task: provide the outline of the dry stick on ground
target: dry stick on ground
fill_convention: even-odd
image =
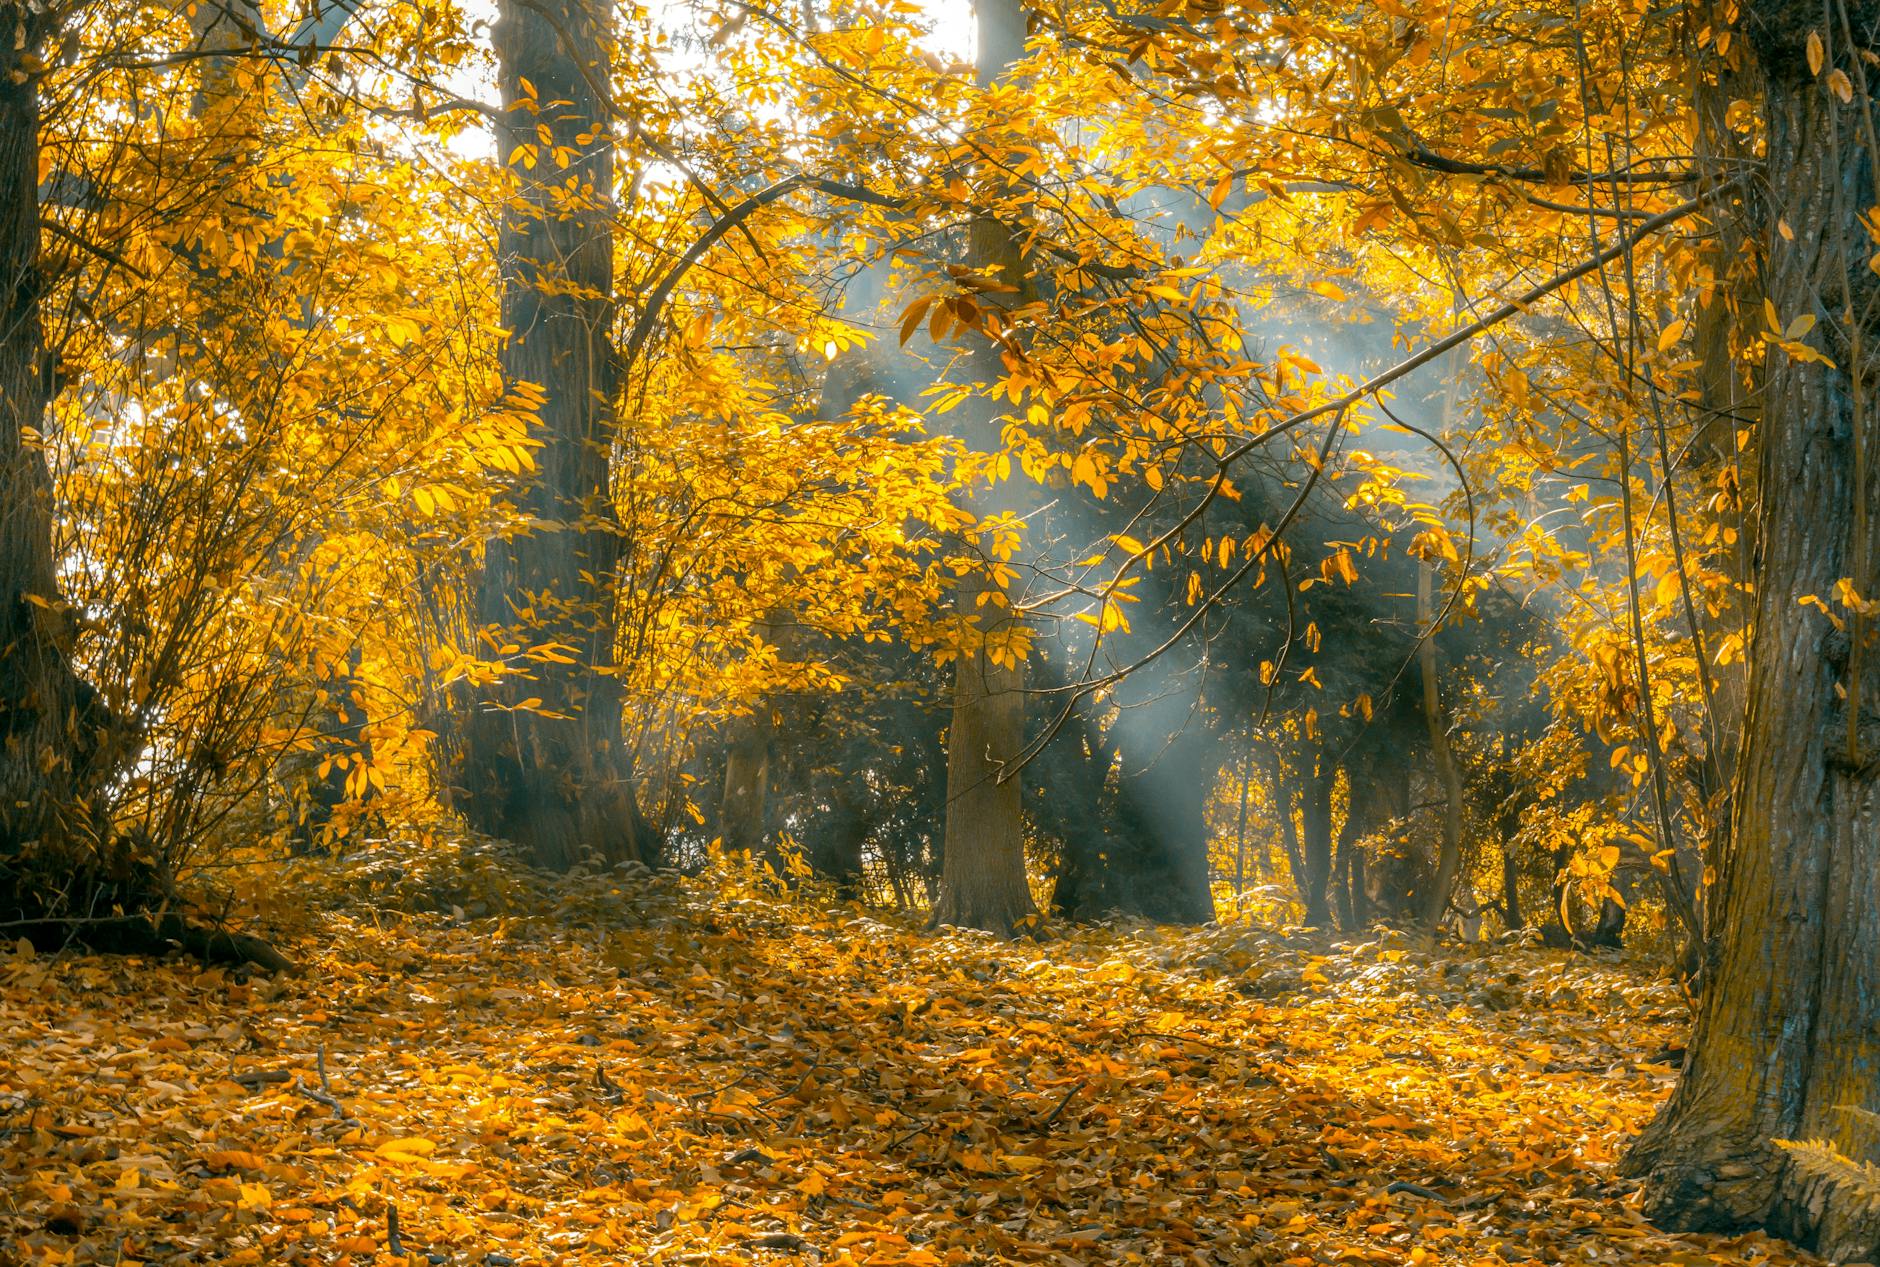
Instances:
[[[316,1057],[316,1071],[320,1085],[319,1090],[307,1085],[298,1078],[293,1079],[291,1088],[307,1098],[331,1109],[334,1117],[343,1123],[357,1125],[358,1121],[348,1115],[342,1103],[333,1092],[326,1068],[324,1042],[321,1042]]]
[[[1040,1123],[1038,1129],[1042,1131],[1049,1130],[1067,1106],[1071,1099],[1086,1085],[1081,1082],[1073,1084],[1059,1100],[1051,1111]]]
[[[798,1080],[790,1089],[769,1098],[759,1101],[759,1106],[765,1106],[790,1097],[796,1094],[808,1081],[820,1066],[823,1053],[819,1050],[808,1068]]]
[[[935,1120],[932,1116],[920,1120],[914,1128],[895,1137],[883,1144],[881,1151],[885,1154],[898,1146],[926,1132],[935,1125]]]

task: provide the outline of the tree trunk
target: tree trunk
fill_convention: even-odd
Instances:
[[[1245,888],[1247,847],[1247,826],[1251,777],[1251,760],[1244,756],[1235,769],[1239,780],[1238,803],[1235,842],[1235,868],[1233,889],[1237,910]]]
[[[766,846],[770,773],[773,746],[777,737],[773,700],[760,695],[748,713],[731,720],[719,820],[723,845],[728,849],[756,854]],[[753,633],[775,650],[775,661],[789,660],[794,654],[795,628],[789,610],[775,610],[756,623]]]
[[[1303,869],[1296,879],[1306,910],[1306,924],[1323,929],[1332,928],[1328,889],[1332,866],[1332,818],[1331,807],[1334,773],[1322,755],[1315,759],[1321,764],[1303,780],[1301,803],[1301,858]]]
[[[73,875],[90,871],[98,842],[84,805],[88,775],[79,682],[70,659],[75,620],[60,596],[54,565],[52,485],[40,437],[50,396],[52,372],[42,334],[39,248],[38,59],[50,21],[22,3],[0,3],[0,905],[27,919],[56,911]]]
[[[948,741],[947,797],[940,896],[932,915],[935,926],[952,924],[1010,935],[1034,910],[1025,864],[1022,789],[1015,765],[1023,745],[1025,704],[1023,672],[1018,663],[995,664],[983,648],[963,650],[959,656]],[[990,602],[971,617],[983,632],[994,634],[1012,617]],[[990,582],[973,576],[963,579],[960,589],[962,607],[990,588]],[[987,608],[1001,615],[986,616]]]
[[[932,916],[935,925],[954,924],[1008,934],[1035,912],[1025,866],[1022,787],[1016,763],[1024,745],[1024,673],[1021,661],[996,663],[985,647],[986,638],[997,638],[1017,620],[1002,588],[977,573],[962,582],[955,597],[962,620],[974,633],[957,658],[954,701],[948,741],[948,774],[941,891]],[[977,0],[979,86],[989,86],[1021,56],[1025,37],[1022,10],[1016,0]],[[991,216],[979,216],[971,225],[967,267],[1002,274],[1014,288],[1022,281],[1017,242],[1008,227]],[[989,338],[974,335],[973,374],[982,384],[997,381],[1003,373],[998,345]],[[996,404],[983,396],[974,403],[990,411],[976,422],[976,447],[989,451],[1001,445]],[[988,504],[975,510],[999,509]]]
[[[1281,825],[1282,844],[1290,872],[1303,895],[1302,875],[1305,871],[1297,817],[1299,799],[1298,790],[1293,781],[1286,777],[1282,761],[1276,754],[1271,754],[1268,762],[1274,806]]]
[[[1050,908],[1055,915],[1074,920],[1098,917],[1118,908],[1118,870],[1111,863],[1124,849],[1113,833],[1114,807],[1108,785],[1117,754],[1106,742],[1088,701],[1081,701],[1063,734],[1041,753],[1031,813],[1041,833],[1057,841],[1058,855]],[[1049,672],[1049,659],[1039,665]],[[1053,686],[1063,679],[1054,674]]]
[[[1340,929],[1353,932],[1363,927],[1369,918],[1361,887],[1363,873],[1362,840],[1377,827],[1377,792],[1369,770],[1362,765],[1346,766],[1347,797],[1345,817],[1338,830],[1332,880]]]
[[[1161,922],[1195,924],[1211,922],[1215,918],[1208,851],[1209,835],[1205,811],[1219,770],[1219,746],[1203,720],[1184,705],[1176,709],[1175,732],[1138,716],[1134,721],[1137,743],[1123,745],[1120,786],[1121,822],[1127,850],[1124,857],[1110,859],[1117,872],[1118,909]]]
[[[1626,1160],[1629,1169],[1646,1177],[1646,1207],[1653,1217],[1679,1227],[1717,1229],[1763,1226],[1844,1260],[1880,1257],[1880,1207],[1873,1202],[1872,1172],[1822,1159],[1800,1160],[1776,1146],[1776,1140],[1826,1141],[1857,1164],[1880,1156],[1880,858],[1880,658],[1832,595],[1843,577],[1867,600],[1880,593],[1875,474],[1880,445],[1871,374],[1880,331],[1867,237],[1856,217],[1877,201],[1863,45],[1848,49],[1846,31],[1867,42],[1880,20],[1880,3],[1850,3],[1844,19],[1823,30],[1819,5],[1764,0],[1748,5],[1744,21],[1765,72],[1770,223],[1764,226],[1767,295],[1785,324],[1805,314],[1821,320],[1813,341],[1834,363],[1799,361],[1771,346],[1765,367],[1762,550],[1746,722],[1737,775],[1734,824],[1711,907],[1718,929],[1709,949],[1706,990],[1680,1086]],[[1861,86],[1851,107],[1842,105],[1825,79],[1810,75],[1805,44],[1812,29],[1827,39],[1828,61]],[[1800,601],[1812,595],[1831,605],[1847,629]]]
[[[1502,864],[1502,912],[1505,928],[1511,931],[1524,928],[1524,921],[1519,892],[1519,860],[1514,844],[1519,827],[1519,815],[1517,811],[1504,809],[1497,817]]]
[[[510,163],[519,188],[503,215],[499,239],[505,343],[501,366],[512,391],[539,394],[536,469],[523,477],[514,497],[528,530],[487,543],[477,594],[477,616],[497,645],[554,646],[551,656],[520,654],[520,664],[476,710],[466,725],[462,807],[473,828],[520,842],[539,866],[564,870],[585,856],[608,862],[647,856],[653,844],[635,803],[623,735],[621,690],[616,675],[615,579],[623,545],[609,490],[615,386],[612,255],[613,157],[603,97],[609,74],[610,9],[598,0],[516,0],[504,4],[493,34],[504,110],[497,127],[497,151]],[[565,168],[538,135],[539,127],[569,160]]]
[[[1442,923],[1461,865],[1462,786],[1448,735],[1448,726],[1439,691],[1432,596],[1432,565],[1426,561],[1419,564],[1417,597],[1418,625],[1424,636],[1419,651],[1422,682],[1422,706],[1438,777],[1445,798],[1440,844],[1430,891],[1425,897],[1420,914],[1423,925],[1433,931]]]
[[[759,855],[765,845],[772,723],[770,703],[760,698],[750,713],[731,719],[728,728],[730,732],[719,816],[722,844],[726,849]]]

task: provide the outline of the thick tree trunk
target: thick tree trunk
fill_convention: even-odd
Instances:
[[[1329,881],[1332,869],[1332,795],[1335,773],[1321,754],[1318,767],[1303,779],[1301,803],[1301,861],[1304,869],[1295,876],[1306,910],[1305,918],[1308,925],[1324,929],[1332,928],[1329,900]]]
[[[477,591],[477,617],[499,645],[553,646],[553,654],[529,659],[497,688],[495,700],[478,700],[465,728],[462,807],[472,827],[522,843],[539,866],[562,870],[587,856],[605,862],[648,856],[654,844],[635,804],[623,734],[621,692],[615,670],[615,579],[623,545],[609,490],[615,386],[612,253],[613,158],[603,97],[609,78],[610,8],[601,0],[516,0],[504,4],[493,34],[505,110],[497,127],[497,150],[509,163],[520,187],[503,215],[499,239],[504,327],[509,333],[501,364],[512,390],[539,394],[536,466],[516,491],[517,508],[531,525],[525,532],[488,543]]]
[[[1057,841],[1058,855],[1050,908],[1055,915],[1073,920],[1097,917],[1119,907],[1115,889],[1116,872],[1110,862],[1123,848],[1112,834],[1113,807],[1109,783],[1116,756],[1084,701],[1062,735],[1041,754],[1030,814],[1040,833]],[[1053,673],[1052,684],[1060,684],[1063,678]],[[1051,671],[1048,659],[1040,667]]]
[[[951,924],[1009,934],[1034,910],[1025,864],[1021,784],[1015,767],[1024,739],[1023,673],[1019,664],[995,665],[983,651],[961,653],[955,683],[955,697],[948,737],[947,798],[940,897],[932,914],[935,925]],[[995,634],[1000,625],[981,614],[982,627]],[[960,587],[963,596],[984,587],[969,580]]]
[[[108,952],[161,954],[174,944],[203,958],[284,968],[289,962],[258,939],[195,927],[173,911],[151,917],[148,912],[170,899],[166,879],[112,833],[91,799],[111,758],[114,723],[95,690],[79,678],[71,658],[76,621],[59,592],[54,551],[53,488],[40,437],[52,391],[52,370],[43,340],[39,246],[38,68],[52,20],[18,3],[0,3],[0,921],[43,948],[55,949],[75,940]]]
[[[1830,62],[1863,86],[1870,71],[1844,37],[1870,40],[1880,20],[1880,3],[1848,4],[1845,24],[1823,29],[1819,5],[1761,0],[1746,6],[1745,22],[1767,76],[1767,294],[1785,324],[1806,314],[1821,322],[1811,339],[1835,364],[1800,361],[1771,346],[1763,407],[1763,557],[1732,833],[1711,908],[1718,929],[1708,952],[1707,989],[1678,1091],[1627,1158],[1629,1169],[1646,1177],[1646,1208],[1659,1220],[1691,1229],[1765,1226],[1843,1260],[1880,1258],[1880,1209],[1855,1168],[1802,1162],[1777,1147],[1775,1140],[1824,1140],[1857,1163],[1880,1156],[1880,854],[1880,655],[1839,606],[1846,630],[1800,600],[1815,596],[1834,606],[1834,585],[1846,577],[1867,600],[1880,593],[1880,488],[1876,487],[1880,434],[1873,398],[1879,284],[1864,262],[1872,249],[1856,217],[1877,202],[1873,156],[1864,141],[1874,102],[1862,91],[1845,107],[1825,79],[1810,75],[1805,42],[1813,29],[1826,39]]]
[[[722,842],[727,849],[756,853],[764,850],[767,842],[770,772],[777,729],[772,699],[760,697],[746,714],[731,720],[719,817]],[[756,623],[754,633],[774,650],[776,660],[790,660],[794,654],[794,624],[788,611],[777,609]]]
[[[719,814],[721,840],[725,849],[759,854],[765,846],[772,728],[769,703],[760,699],[751,713],[735,718],[729,723],[730,741],[727,747],[724,779]]]
[[[0,916],[32,917],[62,911],[69,883],[93,870],[99,843],[85,806],[87,750],[80,684],[70,660],[75,618],[61,600],[54,564],[52,485],[40,437],[53,378],[42,334],[39,248],[38,61],[48,22],[35,7],[0,3]]]
[[[957,660],[954,701],[948,741],[948,775],[941,889],[932,920],[1007,934],[1035,911],[1025,866],[1022,787],[1017,761],[1024,744],[1024,674],[1022,662],[995,663],[982,642],[999,637],[1017,618],[1005,601],[1008,596],[987,578],[976,575],[959,585],[956,600],[963,621],[975,631],[974,645],[963,649]],[[1021,56],[1024,42],[1023,14],[1017,0],[977,0],[978,81],[988,87]],[[1014,288],[1022,281],[1017,242],[1008,227],[988,215],[972,223],[967,266],[1001,274]],[[1002,376],[1000,352],[994,340],[975,335],[974,374],[988,384]],[[1001,444],[995,404],[983,398],[978,403],[992,411],[974,424],[976,446],[989,451]],[[984,498],[977,511],[1002,509]]]
[[[1110,860],[1117,877],[1118,909],[1161,922],[1195,924],[1211,922],[1215,917],[1208,852],[1209,834],[1205,811],[1220,765],[1219,746],[1201,718],[1181,707],[1180,729],[1170,736],[1154,724],[1135,746],[1123,746],[1120,819],[1128,850],[1124,857]]]

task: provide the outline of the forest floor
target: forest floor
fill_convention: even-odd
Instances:
[[[1672,987],[1624,964],[1523,948],[1421,948],[1392,934],[1352,945],[1248,929],[1079,931],[1039,944],[935,934],[848,911],[769,899],[745,887],[638,880],[555,889],[547,912],[478,918],[329,903],[288,944],[305,971],[275,979],[166,962],[0,951],[0,1263],[271,1263],[675,1263],[1709,1264],[1813,1262],[1775,1241],[1666,1236],[1640,1220],[1614,1157],[1673,1084],[1666,1048],[1681,1044],[1687,1010]]]

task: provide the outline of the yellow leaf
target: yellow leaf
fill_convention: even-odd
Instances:
[[[374,1149],[376,1156],[390,1160],[429,1156],[437,1150],[437,1144],[428,1138],[418,1137],[406,1137],[384,1141]]]
[[[904,315],[900,330],[899,342],[904,347],[919,326],[921,320],[931,303],[931,297],[922,297],[910,304]]]
[[[246,1170],[261,1170],[266,1164],[263,1158],[253,1152],[244,1150],[220,1150],[207,1154],[204,1158],[204,1162],[209,1168],[217,1170],[239,1169]]]
[[[1825,51],[1823,42],[1819,32],[1811,31],[1808,35],[1806,41],[1806,53],[1807,63],[1812,75],[1819,75],[1825,62]]]
[[[1826,82],[1831,91],[1845,104],[1853,102],[1853,87],[1850,79],[1845,72],[1837,68],[1829,72]]]
[[[1657,350],[1662,353],[1676,344],[1682,336],[1687,324],[1684,320],[1677,320],[1668,325],[1660,334],[1657,341]]]

